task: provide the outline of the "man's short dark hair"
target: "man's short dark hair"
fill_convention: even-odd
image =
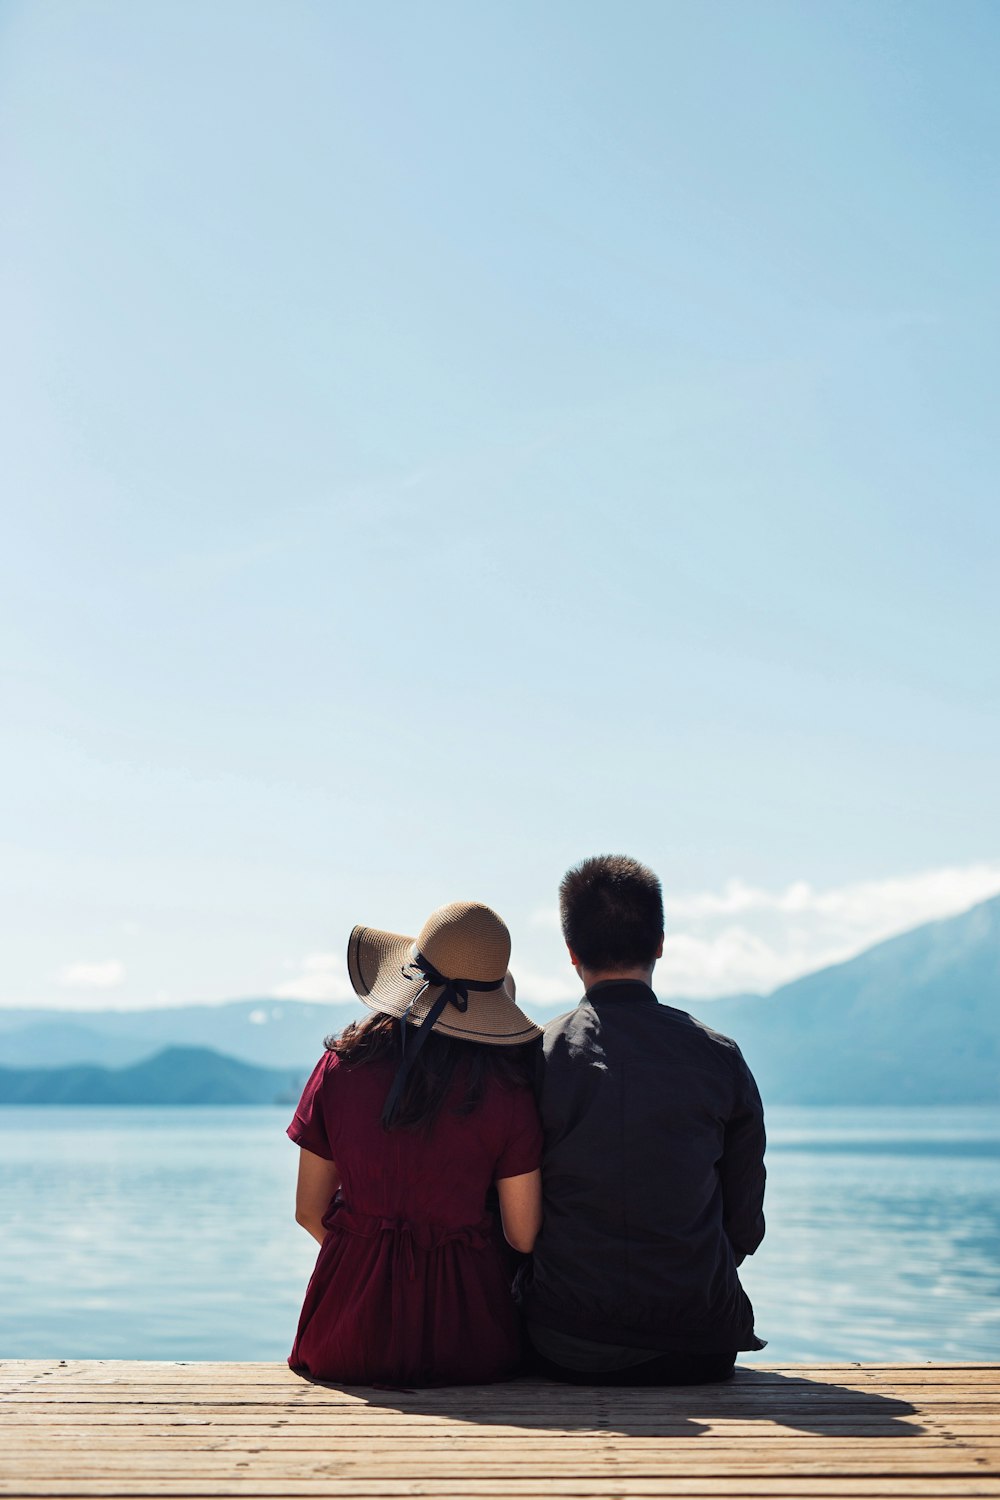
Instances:
[[[664,932],[662,893],[658,877],[639,861],[623,855],[602,855],[586,859],[568,871],[560,884],[560,912],[563,937],[581,964],[593,972],[652,966]]]

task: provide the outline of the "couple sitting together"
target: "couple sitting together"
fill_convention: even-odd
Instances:
[[[664,940],[661,884],[650,870],[626,856],[586,859],[565,876],[560,889],[562,931],[585,992],[576,1008],[541,1030],[515,1004],[508,929],[494,911],[459,901],[433,913],[416,939],[360,926],[351,933],[347,962],[354,990],[375,1014],[331,1040],[305,1088],[288,1133],[300,1148],[296,1218],[321,1244],[288,1363],[315,1378],[343,1383],[415,1386],[496,1381],[528,1370],[573,1383],[686,1385],[730,1376],[738,1350],[762,1349],[736,1268],[763,1240],[764,1134],[760,1094],[736,1044],[681,1011],[659,1003],[650,982]]]

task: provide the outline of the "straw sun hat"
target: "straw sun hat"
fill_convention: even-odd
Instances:
[[[462,1040],[492,1045],[517,1045],[533,1041],[542,1032],[515,1004],[515,983],[507,967],[510,954],[510,933],[501,918],[491,909],[479,903],[460,901],[442,907],[431,914],[415,938],[357,925],[350,935],[347,958],[350,981],[359,998],[371,1009],[406,1021],[413,1027],[432,1029]]]

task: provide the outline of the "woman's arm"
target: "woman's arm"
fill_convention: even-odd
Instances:
[[[322,1245],[326,1233],[322,1220],[341,1181],[341,1176],[335,1163],[300,1147],[295,1214],[296,1221],[301,1225]]]
[[[541,1171],[536,1169],[530,1172],[497,1180],[496,1184],[499,1201],[502,1224],[505,1237],[513,1249],[525,1253],[531,1252],[542,1222]]]

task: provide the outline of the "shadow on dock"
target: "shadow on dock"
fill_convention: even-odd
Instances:
[[[783,1372],[739,1367],[731,1380],[712,1385],[652,1387],[577,1386],[531,1377],[486,1386],[403,1389],[335,1385],[300,1375],[308,1384],[340,1392],[348,1390],[371,1409],[432,1417],[441,1416],[474,1424],[550,1431],[600,1433],[639,1437],[693,1438],[718,1429],[718,1424],[765,1424],[829,1437],[877,1439],[918,1437],[927,1430],[915,1421],[915,1405],[898,1397]]]

